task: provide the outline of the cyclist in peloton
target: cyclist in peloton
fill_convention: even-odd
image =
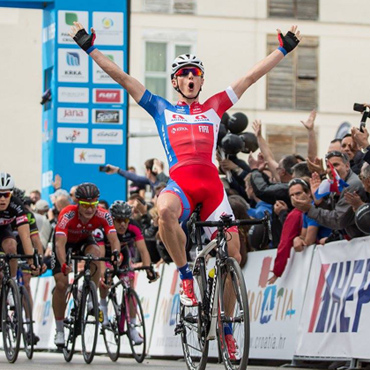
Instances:
[[[19,199],[13,196],[13,192],[15,185],[14,180],[10,174],[1,171],[0,176],[0,249],[7,254],[17,254],[17,244],[16,237],[11,226],[12,222],[16,225],[19,237],[26,255],[33,255],[34,251],[31,240],[29,222],[27,216],[27,212],[22,203]],[[10,269],[11,277],[15,279],[19,262],[15,259],[10,260]],[[28,263],[32,271],[36,274],[39,267],[36,268],[33,264],[33,260],[29,258]]]
[[[117,231],[117,235],[121,245],[121,263],[120,268],[124,269],[130,267],[130,257],[134,255],[135,251],[134,248],[136,247],[140,254],[143,266],[151,266],[151,261],[149,253],[146,246],[145,241],[139,226],[136,221],[131,218],[132,214],[132,207],[125,202],[117,200],[111,206],[109,210],[113,219],[114,225]],[[107,325],[108,323],[107,303],[106,298],[108,294],[108,286],[101,280],[100,289],[100,306],[103,312],[104,318],[103,325]],[[143,339],[134,327],[130,328],[132,338],[135,344],[142,344]],[[148,280],[151,282],[157,280],[158,276],[153,270],[146,270]],[[110,256],[110,246],[109,242],[104,233],[104,245],[107,247],[106,252],[106,257]],[[134,270],[127,273],[132,287],[133,285],[135,275]],[[132,315],[131,322],[135,325],[135,312],[133,307],[130,307],[130,312]],[[104,276],[103,271],[101,276]]]
[[[140,82],[123,71],[94,46],[95,32],[92,28],[89,35],[80,23],[74,22],[70,35],[81,48],[86,51],[101,68],[127,91],[137,103],[145,109],[154,119],[167,156],[170,171],[170,181],[159,197],[157,205],[159,216],[159,233],[171,257],[179,269],[182,282],[181,303],[188,306],[198,305],[193,288],[193,275],[187,263],[185,249],[186,237],[177,220],[186,220],[197,204],[202,202],[201,220],[218,220],[222,213],[232,214],[215,162],[215,151],[220,121],[223,113],[233,106],[248,88],[272,69],[291,51],[298,45],[300,33],[294,25],[285,36],[278,30],[279,47],[249,70],[245,75],[234,82],[225,90],[211,97],[202,104],[199,103],[199,95],[204,82],[204,67],[202,61],[194,55],[188,54],[181,55],[175,59],[172,65],[171,83],[178,93],[179,101],[174,105],[163,98],[152,94]],[[240,247],[237,227],[228,229],[232,237],[228,244],[229,255],[240,262]],[[230,327],[225,330],[225,337],[228,343],[230,358],[235,358],[235,343]],[[206,228],[206,232],[210,238],[216,233],[216,228]],[[226,311],[231,311],[235,302],[231,299]]]
[[[79,204],[66,206],[60,213],[58,219],[55,230],[54,250],[53,254],[57,256],[53,272],[56,286],[53,295],[53,309],[56,322],[56,332],[54,343],[59,347],[63,347],[65,343],[63,322],[66,308],[65,296],[68,285],[68,273],[71,272],[71,266],[67,265],[66,260],[66,251],[70,248],[77,254],[83,255],[90,254],[96,257],[101,257],[102,253],[91,233],[96,229],[102,227],[110,243],[112,250],[117,258],[120,250],[120,245],[112,218],[108,211],[98,207],[98,200],[100,193],[96,185],[89,183],[83,183],[78,186],[75,195]],[[100,275],[100,262],[96,262],[91,264],[92,279],[97,287],[98,286]]]

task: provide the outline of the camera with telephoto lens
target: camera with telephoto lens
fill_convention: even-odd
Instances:
[[[363,129],[366,125],[366,121],[370,114],[370,112],[369,107],[364,104],[354,103],[353,110],[358,112],[362,113],[362,116],[360,124],[360,131],[363,132]]]

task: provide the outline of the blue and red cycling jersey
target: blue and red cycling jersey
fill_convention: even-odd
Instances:
[[[175,106],[163,98],[153,94],[146,90],[139,103],[154,119],[168,160],[170,176],[172,171],[181,166],[196,164],[215,166],[215,153],[220,122],[222,116],[238,99],[232,88],[228,87],[225,91],[215,94],[204,103],[194,102],[190,106],[180,100]]]

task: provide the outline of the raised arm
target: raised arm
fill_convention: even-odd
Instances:
[[[308,131],[308,159],[312,162],[314,162],[316,157],[317,157],[317,145],[316,136],[314,128],[314,124],[316,116],[316,110],[312,110],[307,120],[305,121],[301,121],[301,122]]]
[[[246,73],[246,75],[240,78],[231,84],[231,86],[239,99],[245,91],[254,83],[266,74],[278,64],[284,57],[288,53],[294,49],[298,44],[300,40],[300,31],[297,31],[297,26],[292,26],[289,32],[284,36],[279,28],[277,31],[280,46],[268,56],[259,62]]]
[[[114,80],[124,88],[132,97],[136,102],[140,101],[145,91],[145,87],[140,82],[123,71],[112,61],[97,49],[94,45],[94,41],[96,37],[95,30],[91,27],[91,34],[87,33],[82,24],[78,22],[74,22],[74,26],[71,27],[70,35],[75,41],[86,53],[90,55],[95,62]]]

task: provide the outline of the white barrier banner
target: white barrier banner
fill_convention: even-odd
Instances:
[[[153,329],[153,335],[149,351],[150,355],[183,356],[181,344],[180,335],[175,336],[174,331],[176,324],[177,314],[179,311],[179,306],[180,302],[179,297],[179,285],[180,281],[175,264],[165,265],[163,272],[161,290],[159,293],[157,312]]]
[[[276,250],[267,250],[248,254],[248,261],[243,271],[247,285],[250,313],[251,340],[250,345],[250,358],[267,359],[292,359],[296,345],[298,325],[302,308],[307,281],[314,248],[312,246],[299,253],[295,253],[293,249],[287,265],[282,277],[278,279],[273,285],[267,285],[267,279],[272,276],[271,271],[273,267]]]
[[[370,237],[355,239],[351,241],[340,241],[317,247],[314,257],[298,334],[299,338],[296,351],[296,356],[321,356],[359,358],[369,358],[368,339],[368,334],[370,330],[370,285]]]

